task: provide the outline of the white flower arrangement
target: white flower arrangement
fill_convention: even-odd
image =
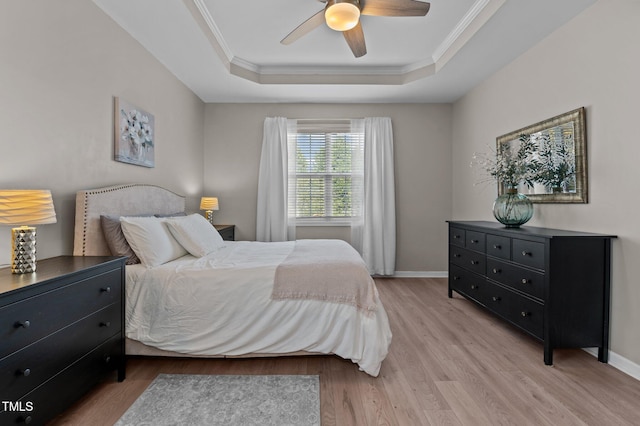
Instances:
[[[121,162],[140,166],[153,168],[155,165],[155,139],[154,130],[155,120],[153,115],[119,97],[114,97],[114,114],[116,118],[114,121],[114,160]]]
[[[519,138],[519,143],[512,147],[504,145],[498,150],[489,155],[484,153],[474,153],[473,160],[471,165],[481,167],[489,176],[488,180],[495,180],[504,185],[505,188],[517,188],[519,184],[523,183],[531,187],[536,180],[539,172],[540,162],[535,158],[536,146],[528,135],[523,134]]]
[[[139,158],[146,149],[153,146],[153,139],[152,128],[149,122],[149,117],[134,108],[128,112],[121,108],[120,112],[122,116],[121,139],[124,143],[129,143],[132,157]]]

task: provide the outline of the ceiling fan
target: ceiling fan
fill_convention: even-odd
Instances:
[[[326,4],[324,9],[319,11],[296,28],[280,42],[287,46],[310,32],[324,23],[331,29],[342,32],[355,57],[361,57],[367,53],[363,30],[359,20],[361,15],[380,16],[425,16],[429,10],[430,3],[414,0],[317,0]]]

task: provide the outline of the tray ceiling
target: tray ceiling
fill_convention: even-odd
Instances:
[[[568,20],[592,4],[596,0],[536,0],[432,0],[430,12],[424,17],[389,17],[363,16],[361,20],[367,46],[367,54],[359,59],[354,57],[341,34],[322,25],[287,47],[279,41],[301,23],[325,6],[317,0],[156,0],[92,0],[205,102],[452,102],[497,70],[511,61]]]

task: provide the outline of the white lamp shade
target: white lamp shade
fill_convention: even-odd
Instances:
[[[201,198],[200,209],[203,210],[219,210],[219,206],[218,199],[217,197],[203,197]]]
[[[20,225],[30,225],[49,224],[57,222],[51,192],[48,190],[0,190],[0,224],[17,226]]]

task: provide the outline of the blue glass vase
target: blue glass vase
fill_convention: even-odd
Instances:
[[[516,228],[530,220],[533,215],[533,204],[525,195],[518,193],[515,188],[507,188],[504,194],[500,195],[495,201],[493,207],[493,211],[494,217],[508,228]]]

